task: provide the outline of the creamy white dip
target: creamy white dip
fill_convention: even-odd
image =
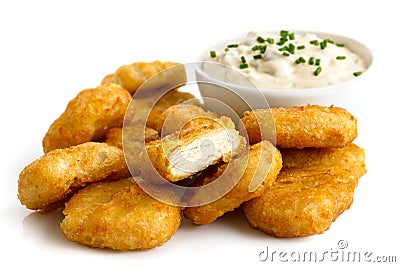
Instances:
[[[354,78],[366,70],[367,66],[363,59],[354,51],[350,51],[345,45],[329,39],[322,39],[314,34],[301,34],[282,31],[275,34],[265,33],[249,32],[244,40],[228,44],[220,50],[211,50],[207,61],[215,62],[230,66],[238,70],[260,88],[277,89],[296,89],[320,87],[339,83]],[[204,69],[210,76],[231,83],[242,85],[248,85],[241,76],[229,71],[223,73],[216,71],[215,66],[205,64]]]

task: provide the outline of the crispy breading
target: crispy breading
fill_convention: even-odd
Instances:
[[[150,97],[142,98],[134,98],[127,111],[125,119],[124,125],[128,125],[135,124],[139,122],[145,122],[148,127],[155,129],[157,129],[159,122],[159,118],[164,110],[174,105],[177,105],[190,100],[190,103],[195,102],[195,97],[191,94],[187,92],[182,92],[176,89],[169,91],[165,94],[159,99],[154,99]]]
[[[141,250],[153,248],[161,245],[169,240],[179,227],[181,222],[180,208],[162,203],[154,199],[148,195],[130,178],[117,181],[107,182],[100,182],[92,184],[76,193],[66,204],[66,207],[63,212],[65,217],[61,224],[61,228],[66,238],[72,241],[81,243],[90,247],[109,248],[116,250]]]
[[[217,179],[224,171],[228,171],[225,175],[229,176],[230,181],[238,180],[237,184],[225,195],[213,202],[201,206],[185,208],[184,213],[185,217],[192,220],[194,224],[201,225],[211,223],[227,212],[231,211],[238,207],[244,202],[254,198],[260,196],[264,190],[270,187],[275,181],[282,166],[282,160],[280,152],[268,141],[263,141],[250,147],[248,158],[245,156],[240,156],[228,163],[223,164],[213,176],[207,177],[202,181],[203,185],[209,184]],[[204,186],[193,196],[192,200],[200,202],[204,199],[203,194],[214,194],[218,197],[218,192],[211,192],[207,189],[203,190]],[[243,174],[237,169],[244,165],[245,167]],[[233,164],[234,166],[231,170],[227,169],[227,164]],[[227,186],[226,182],[219,187]],[[252,186],[253,182],[257,186]]]
[[[47,211],[59,207],[73,192],[89,183],[109,178],[122,178],[130,175],[124,157],[122,150],[104,143],[87,142],[73,147],[53,150],[38,159],[34,161],[23,169],[19,176],[18,185],[18,197],[22,204],[29,209],[43,211]]]
[[[292,149],[289,148],[281,150],[283,161],[283,169],[313,167],[327,168],[336,166],[352,172],[357,179],[366,173],[365,154],[363,149],[352,143],[342,148],[314,148]]]
[[[275,184],[271,187],[263,192],[261,196],[253,199],[245,203],[243,209],[246,217],[251,226],[261,230],[267,234],[277,237],[295,237],[322,233],[328,229],[333,221],[343,212],[351,206],[353,199],[353,193],[357,185],[357,179],[350,171],[335,167],[314,168],[297,168],[281,171]]]
[[[240,136],[234,124],[230,118],[224,117],[216,119],[202,117],[192,120],[183,127],[180,131],[166,136],[160,140],[149,142],[146,146],[148,156],[154,167],[162,177],[169,181],[174,182],[184,179],[196,173],[221,160],[228,162],[232,156],[234,156],[244,149],[246,142],[244,137]]]
[[[180,130],[183,126],[191,120],[200,117],[217,118],[217,114],[212,112],[207,112],[202,108],[198,106],[189,104],[182,104],[180,105],[175,105],[171,106],[163,111],[159,116],[155,118],[157,126],[155,129],[164,136],[168,135]]]
[[[159,135],[157,131],[151,128],[138,124],[134,125],[126,126],[122,128],[112,128],[107,130],[105,134],[105,141],[106,143],[117,147],[123,150],[123,134],[127,140],[134,141],[138,141],[138,142],[142,140],[146,142],[154,141],[159,139]]]
[[[352,142],[357,136],[357,120],[349,112],[344,109],[336,107],[325,107],[313,105],[314,106],[308,106],[281,108],[261,109],[250,111],[246,111],[243,118],[241,119],[246,129],[251,144],[259,142],[262,138],[274,142],[276,136],[276,145],[282,148],[326,147],[343,147]],[[275,126],[271,123],[273,118]]]
[[[159,140],[159,136],[157,131],[151,128],[138,124],[134,125],[126,126],[122,128],[112,128],[108,130],[107,129],[105,143],[115,146],[123,150],[125,155],[128,155],[126,159],[128,163],[129,169],[132,175],[140,175],[141,164],[143,164],[143,153],[145,149],[145,143],[155,140]],[[123,143],[123,139],[125,143],[125,147]]]
[[[137,62],[119,67],[115,72],[104,77],[102,81],[102,84],[109,82],[118,84],[128,90],[131,94],[135,93],[140,86],[147,80],[151,78],[145,85],[146,89],[156,89],[168,85],[175,86],[186,82],[186,75],[184,66],[178,63],[154,61],[152,62]],[[169,68],[171,68],[167,71],[163,71]]]
[[[98,141],[103,139],[106,129],[114,127],[122,127],[124,116],[131,99],[130,93],[120,86],[115,84],[106,84],[92,89],[86,89],[82,91],[73,99],[69,102],[65,110],[58,119],[53,122],[45,136],[42,143],[43,147],[45,153],[58,148],[65,148],[86,142],[93,141]]]

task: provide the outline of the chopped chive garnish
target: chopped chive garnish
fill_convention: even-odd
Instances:
[[[324,41],[320,43],[320,47],[322,50],[326,48],[327,47],[327,43],[328,42]]]
[[[242,63],[246,63],[246,60],[244,56],[241,56],[241,61]]]
[[[316,59],[315,64],[315,65],[320,66],[321,59],[320,61],[320,59]]]
[[[259,48],[261,54],[265,53],[265,52],[267,48],[267,46],[265,45],[260,45]]]
[[[263,58],[262,57],[262,55],[260,54],[256,55],[253,55],[253,57],[255,60]]]
[[[264,43],[265,41],[265,39],[260,36],[259,37],[258,35],[257,40],[259,43]]]
[[[252,51],[254,51],[259,50],[259,46],[257,45],[256,45],[252,47]]]
[[[356,77],[360,76],[362,73],[362,71],[356,71],[358,72],[354,72],[353,75]]]
[[[225,48],[225,52],[229,51],[229,48]]]
[[[318,46],[316,45],[320,45],[319,44],[318,40],[313,40],[309,42],[311,43],[310,44]]]
[[[290,54],[286,52],[282,53],[282,55],[288,57]]]
[[[278,49],[280,51],[286,51],[289,49],[287,48],[289,47],[285,46]]]
[[[277,45],[281,46],[285,44],[286,41],[280,40],[281,41],[277,42]]]
[[[314,63],[314,57],[310,57],[308,63],[309,65],[313,65]]]
[[[296,47],[298,48],[296,49],[300,50],[305,49],[305,46],[303,45],[301,45]]]
[[[294,54],[295,48],[295,47],[291,42],[288,46],[288,50],[287,50],[289,53]]]
[[[289,33],[289,40],[295,40],[295,36],[293,32],[291,33]]]
[[[336,43],[335,45],[338,47],[343,47],[346,46],[342,43]]]
[[[337,56],[336,59],[339,60],[345,60],[346,58],[346,56]]]
[[[237,48],[238,46],[238,44],[230,44],[226,46],[229,48]]]
[[[274,44],[274,39],[270,38],[267,38],[266,41],[270,44]]]
[[[332,44],[334,44],[334,42],[330,39],[324,39],[324,42]]]
[[[216,52],[214,51],[210,51],[209,54],[210,52],[210,57],[213,58],[217,57],[216,56]]]
[[[322,69],[320,66],[318,67],[317,67],[313,74],[316,76],[317,76],[321,73]]]
[[[280,36],[287,36],[289,33],[289,31],[285,30],[281,30],[280,32]]]
[[[306,63],[306,61],[303,57],[299,57],[295,62],[296,64],[305,63]]]
[[[242,69],[248,68],[248,64],[247,63],[243,63],[239,65],[239,68]]]

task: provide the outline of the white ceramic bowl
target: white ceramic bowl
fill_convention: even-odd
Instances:
[[[328,38],[344,44],[348,48],[356,53],[363,58],[367,66],[367,70],[361,75],[350,80],[341,83],[323,87],[302,89],[278,89],[258,88],[254,86],[242,86],[218,80],[212,77],[203,70],[202,64],[198,64],[195,69],[196,79],[200,82],[199,87],[200,92],[203,97],[215,99],[223,102],[234,110],[239,114],[242,114],[244,110],[251,108],[266,108],[265,103],[265,99],[268,103],[269,107],[279,107],[300,106],[310,104],[328,106],[332,105],[345,108],[356,115],[362,111],[362,97],[364,93],[366,85],[370,67],[373,61],[373,56],[371,50],[363,44],[351,38],[335,34],[311,31],[306,33],[313,33],[323,39]],[[215,101],[206,106],[211,110],[218,111],[218,107],[215,107]],[[293,31],[296,33],[305,33],[306,31]],[[223,41],[225,45],[235,39],[227,41]],[[213,47],[224,47],[222,45]],[[243,102],[247,102],[248,106]]]

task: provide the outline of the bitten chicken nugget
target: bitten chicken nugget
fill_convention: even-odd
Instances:
[[[71,194],[88,183],[101,180],[108,178],[122,178],[130,176],[124,157],[122,150],[104,143],[99,143],[89,142],[83,144],[63,149],[59,149],[53,150],[38,159],[34,161],[23,169],[19,176],[18,185],[18,196],[21,203],[31,210],[48,211],[60,207]]]
[[[157,121],[157,127],[155,128],[158,132],[164,136],[168,135],[180,130],[184,125],[192,119],[200,117],[216,118],[218,114],[211,112],[207,112],[202,108],[198,106],[188,104],[188,105],[183,104],[181,105],[175,105],[171,106],[163,111],[159,116],[155,118]]]
[[[342,148],[314,148],[292,149],[281,149],[283,161],[283,169],[311,167],[317,167],[321,168],[326,167],[339,167],[352,172],[357,179],[366,173],[365,158],[365,154],[363,149],[354,144],[350,144]]]
[[[216,163],[221,160],[228,162],[232,156],[234,156],[244,149],[246,144],[245,138],[239,135],[238,131],[236,131],[235,126],[231,119],[227,117],[223,117],[216,119],[202,117],[194,119],[185,125],[180,131],[166,136],[160,140],[149,142],[146,146],[148,156],[154,167],[162,177],[169,181],[174,182],[184,179]]]
[[[281,171],[275,184],[264,192],[260,197],[251,200],[245,203],[243,209],[246,217],[251,226],[261,230],[267,234],[277,237],[295,237],[322,233],[328,229],[333,221],[343,212],[351,206],[353,199],[353,193],[357,184],[357,180],[350,171],[334,167],[329,168],[297,168]]]
[[[196,224],[201,225],[210,223],[214,221],[225,213],[233,210],[238,207],[244,202],[261,195],[263,191],[271,186],[275,181],[282,166],[282,160],[280,152],[268,141],[263,141],[251,146],[248,160],[243,160],[244,156],[234,159],[230,163],[226,163],[220,167],[216,174],[203,180],[203,185],[208,184],[217,179],[226,169],[229,173],[225,175],[228,175],[233,179],[240,174],[235,166],[229,171],[225,167],[229,164],[235,164],[236,161],[239,164],[245,164],[246,168],[243,174],[235,186],[225,195],[213,202],[208,204],[195,207],[191,207],[185,208],[184,213],[185,217],[192,220]],[[191,200],[196,199],[200,204],[203,198],[203,194],[210,194],[207,189],[202,192],[201,188],[195,196]],[[251,183],[255,180],[261,180],[257,188],[251,188]]]
[[[155,62],[138,62],[128,65],[124,65],[118,68],[115,73],[110,74],[104,77],[102,81],[102,84],[110,82],[120,85],[126,89],[132,94],[147,80],[151,78],[147,84],[146,82],[146,89],[156,89],[168,85],[174,86],[186,82],[186,75],[184,66],[178,63],[154,61]],[[171,68],[167,71],[162,71],[168,68]]]
[[[357,136],[357,120],[347,111],[341,108],[335,107],[325,107],[313,105],[314,106],[308,106],[281,108],[262,109],[250,111],[246,111],[243,118],[241,119],[246,129],[251,144],[256,143],[263,139],[269,140],[273,142],[276,134],[276,145],[282,148],[324,147],[343,147],[352,142]],[[271,125],[271,115],[275,124]]]
[[[100,182],[92,184],[76,193],[66,204],[66,207],[63,212],[65,217],[61,224],[61,228],[66,238],[72,241],[81,243],[91,247],[109,248],[117,250],[140,250],[153,248],[161,245],[170,239],[180,225],[181,221],[180,208],[175,206],[171,206],[158,201],[146,194],[139,186],[135,184],[131,178],[108,182]]]
[[[106,84],[92,89],[87,89],[80,92],[74,99],[69,102],[65,111],[50,127],[43,140],[42,144],[45,153],[58,148],[65,148],[86,142],[93,141],[99,141],[104,137],[105,131],[109,128],[122,126],[126,110],[130,102],[131,98],[130,94],[120,86],[115,84]]]

